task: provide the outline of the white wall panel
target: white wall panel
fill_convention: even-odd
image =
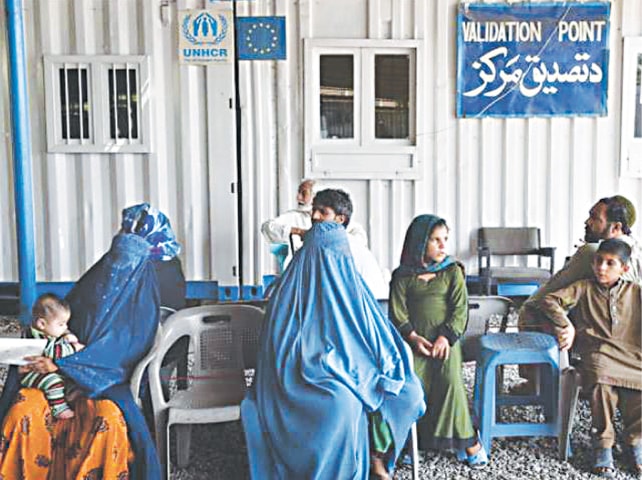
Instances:
[[[451,249],[468,264],[471,274],[476,268],[476,229],[480,226],[541,226],[544,244],[557,246],[558,267],[583,234],[583,222],[592,203],[600,197],[620,193],[632,199],[642,215],[642,179],[618,177],[622,35],[642,35],[642,2],[638,0],[612,1],[608,113],[606,118],[455,119],[455,23],[458,0],[267,0],[236,3],[237,15],[286,15],[287,61],[240,62],[238,84],[240,93],[243,275],[246,283],[257,283],[274,269],[274,261],[258,230],[262,221],[295,206],[296,188],[303,174],[304,82],[303,38],[337,38],[422,39],[423,99],[418,107],[422,127],[416,138],[422,149],[422,178],[416,181],[347,179],[320,182],[319,188],[334,186],[347,189],[353,196],[356,220],[368,228],[372,250],[385,268],[397,266],[405,229],[414,215],[433,212],[446,218],[452,226]],[[184,248],[183,259],[189,279],[232,279],[228,268],[237,260],[231,242],[236,232],[235,197],[231,190],[236,173],[234,113],[221,108],[230,94],[214,67],[179,66],[176,57],[178,8],[204,8],[206,0],[178,0],[161,9],[161,0],[25,0],[29,61],[38,273],[38,280],[74,280],[106,250],[118,225],[120,210],[129,203],[149,200],[168,214]],[[149,54],[151,75],[148,93],[152,109],[153,151],[148,154],[94,154],[73,155],[46,154],[42,54]],[[0,92],[0,228],[0,281],[17,280],[12,173],[10,158],[8,91]],[[6,47],[0,53],[1,74],[6,78]],[[635,227],[636,236],[642,237],[642,219]]]
[[[25,0],[25,7],[32,131],[37,271],[38,280],[74,281],[108,249],[112,237],[118,228],[121,208],[147,200],[168,214],[184,249],[182,257],[189,280],[218,279],[235,282],[230,265],[237,263],[236,198],[227,175],[236,180],[236,155],[225,150],[235,146],[235,123],[229,120],[229,91],[222,102],[228,109],[217,116],[216,98],[225,88],[207,80],[206,67],[180,67],[177,62],[177,8],[204,8],[203,0],[170,2],[162,15],[160,0]],[[141,102],[150,101],[152,110],[152,153],[145,154],[46,154],[42,54],[150,54],[151,84],[141,86]],[[12,173],[8,137],[5,133],[0,150],[0,209],[3,213],[0,264],[0,281],[17,281]],[[0,108],[0,126],[6,134],[9,130],[7,92],[3,89]],[[0,58],[4,75],[7,67],[6,47],[3,36]],[[212,134],[223,126],[232,126],[222,141]],[[226,251],[215,262],[212,250]],[[232,74],[226,86],[234,86]],[[3,15],[0,26],[6,32]]]
[[[365,202],[369,218],[361,220],[369,231],[373,251],[385,267],[394,268],[397,263],[405,229],[413,215],[421,213],[436,213],[447,218],[453,229],[451,246],[455,254],[467,262],[471,272],[476,269],[476,229],[481,226],[511,226],[534,225],[542,228],[542,243],[558,247],[558,268],[583,235],[583,223],[590,207],[599,197],[621,193],[631,198],[642,212],[642,182],[638,179],[619,178],[617,170],[621,73],[621,32],[631,35],[642,35],[641,1],[637,0],[613,1],[611,18],[611,53],[608,116],[603,118],[456,119],[454,114],[456,42],[455,38],[456,0],[433,2],[386,0],[369,0],[366,12],[367,38],[421,38],[425,41],[423,50],[424,102],[418,108],[425,127],[418,135],[424,143],[423,178],[416,181],[337,181],[334,185],[349,188],[359,212]],[[351,34],[342,23],[329,33],[326,28],[335,17],[335,9],[325,2],[300,2],[297,20],[305,22],[312,16],[313,28],[302,24],[299,39],[318,36],[344,38]],[[294,205],[294,192],[299,179],[280,170],[278,175],[279,203],[269,202],[272,214]],[[302,102],[294,102],[288,110],[296,118],[301,119]],[[293,152],[290,159],[279,158],[279,162],[297,168],[300,161]],[[303,69],[300,56],[290,56],[289,68]],[[360,28],[361,20],[354,18],[355,32]],[[634,231],[639,237],[642,227],[638,223]],[[355,187],[355,182],[370,186],[365,189]],[[349,8],[358,8],[359,2],[349,2]],[[277,97],[277,108],[281,108],[282,98]]]

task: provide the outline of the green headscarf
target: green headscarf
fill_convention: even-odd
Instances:
[[[425,214],[415,217],[408,228],[406,234],[399,267],[393,272],[393,276],[408,276],[426,273],[435,273],[445,269],[456,262],[453,257],[447,256],[443,261],[439,262],[430,261],[429,263],[424,263],[424,258],[427,244],[433,229],[440,224],[445,225],[445,220],[434,215]]]

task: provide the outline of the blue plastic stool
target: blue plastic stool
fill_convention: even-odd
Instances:
[[[510,297],[515,296],[529,296],[536,292],[539,288],[539,284],[535,283],[498,283],[497,286],[497,295],[502,296]]]
[[[474,392],[474,410],[479,421],[480,441],[490,455],[491,438],[496,437],[525,436],[559,436],[560,430],[558,408],[558,399],[560,372],[559,365],[559,350],[557,341],[553,336],[541,333],[529,332],[519,333],[495,333],[482,336],[480,340],[480,357],[477,363]],[[507,364],[546,364],[551,368],[541,368],[539,395],[527,396],[501,395],[497,392],[496,371],[497,367]],[[496,418],[498,405],[543,405],[547,423],[497,423]]]

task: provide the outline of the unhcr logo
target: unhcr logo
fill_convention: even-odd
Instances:
[[[181,32],[185,42],[182,46],[181,51],[182,55],[187,61],[192,60],[219,60],[226,59],[229,55],[228,48],[224,48],[228,42],[228,20],[225,15],[204,10],[198,10],[194,11],[187,11],[183,19],[181,26]]]

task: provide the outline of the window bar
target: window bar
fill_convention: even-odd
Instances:
[[[80,62],[77,65],[77,73],[78,71],[77,79],[79,100],[79,109],[78,114],[80,138],[80,145],[84,144],[84,116],[83,118],[84,109],[83,98],[84,98],[82,86],[82,72]]]
[[[127,104],[126,102],[127,114],[126,118],[127,120],[127,133],[128,143],[132,145],[132,139],[131,134],[132,130],[131,119],[131,98],[129,72],[130,71],[128,61],[125,64],[126,88],[126,96]]]
[[[117,96],[116,73],[116,65],[112,62],[112,93],[111,91],[113,107],[113,112],[112,117],[113,115],[114,135],[114,143],[118,143],[119,134],[118,136],[117,110]]]
[[[63,63],[63,71],[65,98],[65,104],[64,106],[66,114],[65,113],[66,133],[66,138],[63,139],[66,144],[70,144],[71,134],[70,116],[69,99],[69,76],[68,72],[67,63]]]
[[[141,89],[140,78],[140,63],[134,67],[134,95],[136,95],[136,103],[134,106],[136,109],[136,138],[133,140],[138,143],[142,140],[141,123],[142,123],[140,110],[141,108],[141,97],[140,93]],[[133,125],[132,128],[133,131]]]
[[[93,103],[91,98],[92,86],[92,76],[93,68],[89,65],[87,65],[87,105],[88,127],[88,139],[89,143],[94,144],[95,142],[95,132],[93,124],[93,116],[92,105]]]

